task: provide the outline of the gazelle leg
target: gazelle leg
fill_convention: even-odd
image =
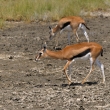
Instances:
[[[92,58],[90,58],[90,65],[91,67],[89,73],[86,77],[82,82],[83,85],[85,83],[87,79],[90,75],[94,68],[93,64],[94,66],[94,62]]]
[[[56,36],[55,40],[56,44],[55,47],[59,46],[58,45],[58,36]]]
[[[79,37],[77,32],[75,33],[77,42],[79,42]]]
[[[55,41],[56,44],[54,48],[56,50],[61,50],[61,47],[59,47],[59,40],[58,36],[56,36]],[[60,32],[59,35],[60,37]]]
[[[68,67],[68,74],[71,81],[71,63]]]
[[[82,23],[80,27],[82,29],[85,36],[88,42],[89,42],[89,37],[87,33],[84,25]]]
[[[74,33],[76,37],[76,41],[79,42],[79,38],[78,34],[76,30],[74,30]]]
[[[105,78],[104,69],[104,65],[100,63],[101,62],[97,59],[95,62],[97,65],[101,70],[103,78],[103,83],[105,83]]]
[[[89,73],[86,77],[82,82],[82,84],[84,84],[89,76],[93,70],[93,66],[92,66]]]
[[[70,46],[70,35],[68,31],[68,43]]]
[[[63,71],[65,74],[69,82],[69,86],[71,84],[71,80],[68,75],[66,71],[66,70],[69,66],[71,63],[71,61],[68,61],[65,66],[64,65]]]
[[[89,42],[89,38],[87,33],[88,32],[84,31],[84,35],[85,35],[88,42]]]

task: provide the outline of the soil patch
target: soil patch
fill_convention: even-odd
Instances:
[[[66,78],[62,71],[64,65],[65,65],[66,61],[57,60],[53,59],[44,59],[35,63],[34,59],[37,52],[42,48],[42,44],[47,40],[48,49],[54,50],[53,48],[55,45],[55,41],[53,38],[50,42],[48,39],[49,35],[49,23],[33,23],[29,24],[19,23],[14,23],[12,27],[0,31],[0,109],[3,110],[110,110],[110,26],[109,21],[110,23],[110,17],[96,17],[94,18],[86,19],[87,25],[90,29],[90,31],[87,31],[91,41],[99,43],[103,46],[104,50],[104,56],[100,57],[100,61],[104,64],[105,68],[106,83],[105,85],[101,84],[102,79],[101,72],[97,66],[94,71],[91,75],[87,82],[83,85],[80,84],[89,71],[90,67],[89,62],[77,62],[72,65],[72,79],[73,83],[69,86]],[[59,45],[61,48],[65,47],[68,43],[67,36],[67,32],[64,32],[59,38]],[[87,41],[83,34],[81,30],[78,33],[81,41]],[[74,36],[71,36],[71,43],[76,43],[76,40]]]

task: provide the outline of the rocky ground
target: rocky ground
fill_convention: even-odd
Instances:
[[[102,17],[88,18],[85,19],[90,30],[91,31],[87,31],[90,37],[90,41],[96,42],[102,45],[104,49],[104,56],[99,58],[102,63],[104,64],[105,68],[106,84],[101,84],[102,78],[101,73],[98,67],[95,67],[95,69],[85,84],[81,85],[81,82],[88,73],[90,68],[89,61],[83,62],[77,62],[72,65],[72,79],[73,83],[68,87],[68,82],[65,76],[62,71],[61,71],[66,62],[66,61],[57,60],[53,59],[44,59],[37,62],[34,61],[37,52],[41,49],[44,42],[47,41],[48,49],[54,50],[55,42],[55,38],[50,41],[48,40],[49,34],[49,30],[48,26],[51,24],[53,26],[57,23],[48,23],[38,22],[40,23],[35,22],[30,24],[22,23],[9,23],[6,25],[11,25],[11,27],[0,30],[0,110],[110,110],[110,26],[109,21],[110,23],[110,17],[106,17],[100,16]],[[68,44],[67,36],[66,38],[67,33],[65,31],[59,38],[59,45],[62,49],[64,47]],[[79,35],[82,42],[87,40],[86,39],[81,31],[79,31]],[[74,36],[71,36],[71,43],[76,43],[76,40]]]

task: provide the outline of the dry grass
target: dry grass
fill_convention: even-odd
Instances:
[[[110,1],[108,0],[75,0],[48,0],[50,1],[46,0],[0,0],[0,27],[2,27],[4,23],[2,22],[5,21],[26,21],[30,22],[36,20],[45,20],[43,21],[52,20],[57,20],[62,17],[70,15],[80,15],[80,13],[82,10],[85,11],[91,11],[98,10],[100,9],[105,10],[110,7]]]

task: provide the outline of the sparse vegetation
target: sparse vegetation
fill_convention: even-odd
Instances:
[[[110,1],[108,0],[0,0],[0,27],[2,27],[4,23],[2,22],[5,21],[26,21],[30,22],[36,20],[45,20],[43,21],[50,20],[57,20],[62,17],[64,16],[71,15],[80,15],[80,13],[82,10],[85,11],[92,11],[102,9],[100,10],[105,10],[110,7]]]

